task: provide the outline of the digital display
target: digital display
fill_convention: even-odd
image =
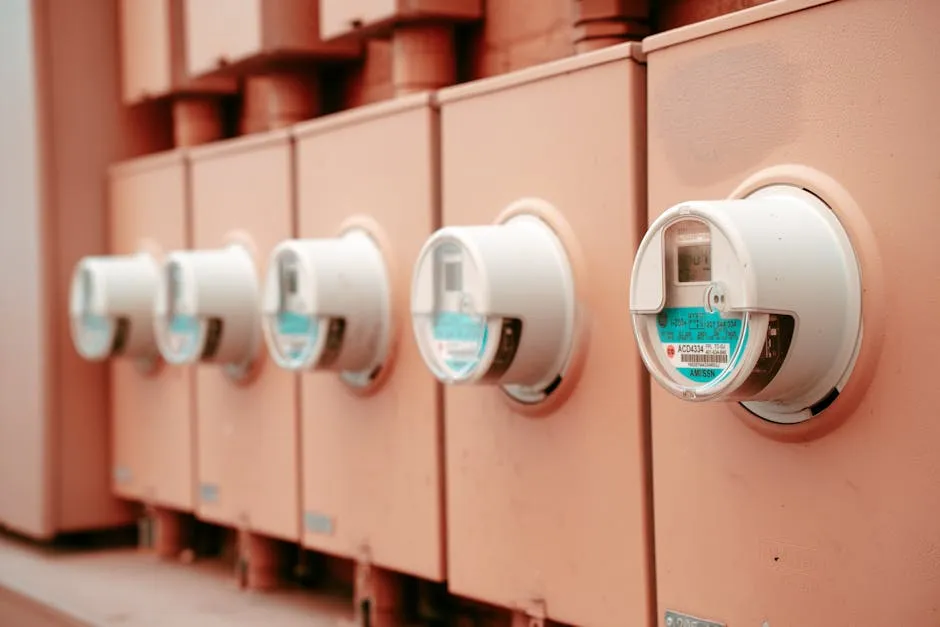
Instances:
[[[677,247],[677,267],[678,283],[707,282],[711,280],[710,250],[710,244],[697,244],[693,245],[681,245]]]
[[[179,265],[175,262],[171,262],[168,266],[167,271],[167,295],[168,315],[172,318],[175,313],[179,312],[183,300],[182,281],[182,271]]]
[[[279,306],[281,311],[297,312],[300,311],[299,300],[299,274],[298,259],[292,254],[288,254],[280,259],[278,265],[279,295],[280,299]]]
[[[292,296],[296,294],[298,289],[298,274],[296,266],[290,262],[282,262],[280,267],[281,275],[281,290],[285,295]]]
[[[84,311],[89,312],[91,311],[94,292],[94,280],[91,271],[87,268],[83,268],[81,271],[81,280],[82,303]]]
[[[443,264],[444,274],[444,290],[450,292],[462,291],[462,264],[459,260],[455,262],[447,262]]]

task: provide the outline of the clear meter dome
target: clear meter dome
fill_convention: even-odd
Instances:
[[[557,388],[571,359],[575,332],[576,299],[572,269],[562,242],[547,223],[533,215],[518,215],[498,225],[441,228],[426,243],[416,264],[412,287],[412,321],[415,337],[427,366],[440,381],[449,384],[498,384],[514,399],[526,403],[540,402]]]
[[[246,377],[255,359],[260,342],[258,281],[252,256],[243,246],[235,244],[220,249],[171,252],[163,264],[155,306],[154,324],[160,351],[166,361],[172,364],[215,363],[224,367],[227,373],[237,380]]]
[[[838,394],[850,374],[861,338],[861,287],[859,267],[847,234],[830,208],[816,196],[803,189],[783,184],[763,188],[745,199],[686,202],[666,210],[651,226],[638,249],[632,276],[631,302],[634,330],[645,365],[657,383],[675,395],[690,401],[740,401],[752,412],[771,421],[785,423],[800,422],[824,410]]]
[[[352,227],[334,238],[288,240],[279,244],[272,253],[263,294],[263,330],[269,352],[280,367],[291,370],[330,370],[339,373],[342,379],[354,387],[364,387],[376,380],[390,352],[391,332],[391,309],[388,271],[379,245],[367,231]]]
[[[71,335],[76,351],[85,359],[97,361],[116,356],[136,358],[148,363],[158,356],[152,328],[152,311],[158,283],[158,264],[150,254],[140,253],[132,255],[98,256],[85,257],[76,264],[71,281],[69,306]]]

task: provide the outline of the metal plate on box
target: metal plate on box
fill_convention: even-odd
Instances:
[[[665,627],[727,627],[725,624],[694,617],[676,612],[667,610],[665,613]]]
[[[219,488],[216,484],[202,483],[199,488],[200,498],[203,503],[214,503],[218,502],[219,492]]]
[[[113,474],[115,482],[119,484],[125,484],[130,482],[132,478],[132,474],[129,468],[122,466],[118,466],[114,468]]]
[[[308,532],[328,535],[332,535],[334,531],[333,518],[316,512],[308,511],[304,515],[304,522],[305,528]]]

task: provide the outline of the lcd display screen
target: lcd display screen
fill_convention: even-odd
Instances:
[[[677,278],[679,283],[707,282],[711,280],[710,249],[710,244],[697,244],[677,246]]]

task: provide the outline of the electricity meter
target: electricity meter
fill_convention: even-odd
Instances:
[[[158,283],[158,264],[152,256],[145,252],[131,255],[84,257],[75,267],[71,283],[69,307],[72,339],[78,353],[87,360],[98,361],[121,355],[139,359],[145,364],[151,364],[158,355],[154,341],[152,322],[153,305]]]
[[[861,339],[861,272],[849,238],[830,207],[810,191],[790,185],[771,185],[756,191],[744,199],[685,202],[671,208],[654,221],[640,244],[633,269],[630,298],[634,329],[643,361],[656,382],[675,395],[691,401],[737,400],[754,414],[776,423],[798,423],[818,414],[836,398],[851,372]]]
[[[278,365],[289,370],[328,370],[339,372],[344,381],[356,387],[363,387],[375,380],[389,352],[390,332],[389,278],[382,252],[376,241],[364,230],[355,227],[334,238],[287,240],[278,245],[272,253],[263,293],[262,320],[265,339],[270,353]]]
[[[440,381],[449,384],[497,384],[514,399],[524,403],[540,402],[559,386],[573,354],[577,306],[573,272],[566,250],[554,230],[537,215],[518,214],[497,225],[445,227],[434,233],[422,248],[414,271],[411,300],[413,328],[420,351],[429,369]]]
[[[260,331],[258,327],[258,281],[252,256],[246,248],[237,243],[220,249],[171,252],[163,264],[160,287],[157,291],[155,325],[159,349],[165,360],[171,364],[215,363],[223,366],[227,374],[236,380],[245,378],[249,374],[260,344]]]

